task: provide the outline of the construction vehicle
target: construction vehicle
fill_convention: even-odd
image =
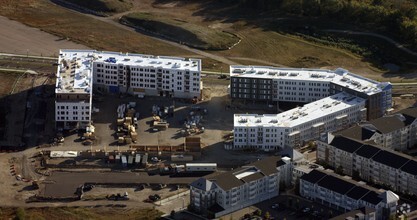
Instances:
[[[39,183],[35,180],[33,181],[32,182],[32,188],[35,189],[39,189]]]

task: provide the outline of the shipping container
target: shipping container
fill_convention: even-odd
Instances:
[[[135,163],[140,164],[141,162],[141,155],[140,154],[136,154]]]
[[[127,159],[125,155],[122,155],[121,158],[122,162],[122,166],[125,167],[127,166]]]
[[[142,158],[142,164],[146,166],[148,162],[148,155],[149,154],[145,153]]]

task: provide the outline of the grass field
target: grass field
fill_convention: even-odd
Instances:
[[[266,65],[267,62],[290,67],[321,68],[333,68],[341,67],[368,77],[378,80],[390,80],[394,81],[407,80],[413,80],[413,77],[404,77],[400,75],[386,74],[387,70],[382,70],[367,58],[353,53],[348,50],[312,42],[297,36],[279,33],[275,27],[276,21],[264,15],[256,17],[237,19],[232,16],[246,16],[245,13],[238,14],[237,12],[222,11],[213,6],[215,11],[206,10],[202,11],[202,7],[209,5],[210,1],[184,1],[134,0],[132,11],[142,13],[155,14],[171,21],[185,21],[196,26],[209,27],[221,31],[228,31],[236,34],[243,40],[231,50],[217,51],[210,51],[210,53],[225,57],[236,62],[249,65],[254,64]],[[203,58],[203,69],[227,72],[228,66],[204,57],[198,56],[189,51],[155,40],[138,33],[130,32],[102,21],[70,11],[52,4],[46,0],[21,0],[17,1],[5,0],[0,0],[0,14],[11,18],[28,25],[40,28],[44,31],[65,37],[95,49],[116,51],[135,52],[147,54],[170,55]],[[120,16],[115,14],[113,18]]]
[[[89,46],[94,49],[152,54],[179,55],[188,56],[193,55],[184,50],[179,49],[149,38],[145,36],[126,31],[106,23],[65,9],[59,6],[57,6],[46,0],[22,0],[18,1],[0,0],[0,14],[30,26],[39,28],[44,31],[54,34],[61,37],[67,37],[76,42]]]
[[[128,11],[132,6],[133,5],[131,0],[65,0],[65,1],[76,4],[82,7],[84,7],[97,12],[105,14],[111,14],[118,13],[126,11]]]
[[[230,33],[198,24],[187,22],[189,21],[176,18],[166,17],[162,15],[147,13],[131,13],[123,16],[120,21],[123,23],[127,23],[134,26],[157,34],[177,42],[181,42],[192,47],[208,50],[227,50],[239,41],[239,38]]]
[[[13,219],[34,219],[38,220],[45,219],[76,220],[93,219],[101,220],[124,219],[128,220],[132,219],[139,220],[152,220],[157,219],[162,215],[159,211],[151,209],[121,209],[108,207],[96,208],[80,208],[62,207],[57,208],[25,208],[27,209],[19,208],[0,208],[0,220]]]

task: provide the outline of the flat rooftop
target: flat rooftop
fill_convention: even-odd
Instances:
[[[307,104],[302,107],[298,107],[278,114],[266,114],[262,115],[252,114],[234,114],[234,126],[237,127],[247,126],[252,127],[264,126],[265,127],[294,127],[307,122],[317,119],[335,112],[341,111],[360,104],[365,104],[365,99],[351,95],[345,92],[341,92],[332,96],[327,97],[317,101]]]
[[[138,66],[160,68],[168,69],[196,71],[201,71],[201,59],[194,59],[175,57],[161,56],[157,56],[138,54],[125,53],[107,52],[94,52],[95,61],[98,62],[111,63],[127,65],[132,66]]]
[[[62,93],[72,93],[81,94],[79,93],[89,94],[91,93],[92,79],[92,57],[88,57],[88,53],[65,52],[61,50],[60,55],[58,61],[57,75],[56,86],[56,90],[55,90],[57,94]]]
[[[333,70],[309,69],[300,68],[302,69],[290,68],[280,68],[265,66],[247,66],[235,65],[230,67],[230,76],[233,77],[265,78],[272,79],[292,80],[309,81],[307,80],[315,81],[330,82],[370,95],[381,92],[386,86],[391,84],[388,82],[380,82],[370,79],[351,73],[347,70],[340,68]]]
[[[57,73],[56,93],[88,93],[91,91],[93,68],[93,63],[96,62],[114,64],[119,64],[132,66],[149,67],[175,70],[190,71],[201,71],[201,59],[192,59],[176,57],[160,56],[111,52],[91,50],[60,50],[60,54],[58,62],[59,63]]]

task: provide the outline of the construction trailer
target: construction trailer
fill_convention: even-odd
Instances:
[[[217,169],[217,164],[215,163],[186,163],[185,166],[185,171],[188,172],[215,172]]]

